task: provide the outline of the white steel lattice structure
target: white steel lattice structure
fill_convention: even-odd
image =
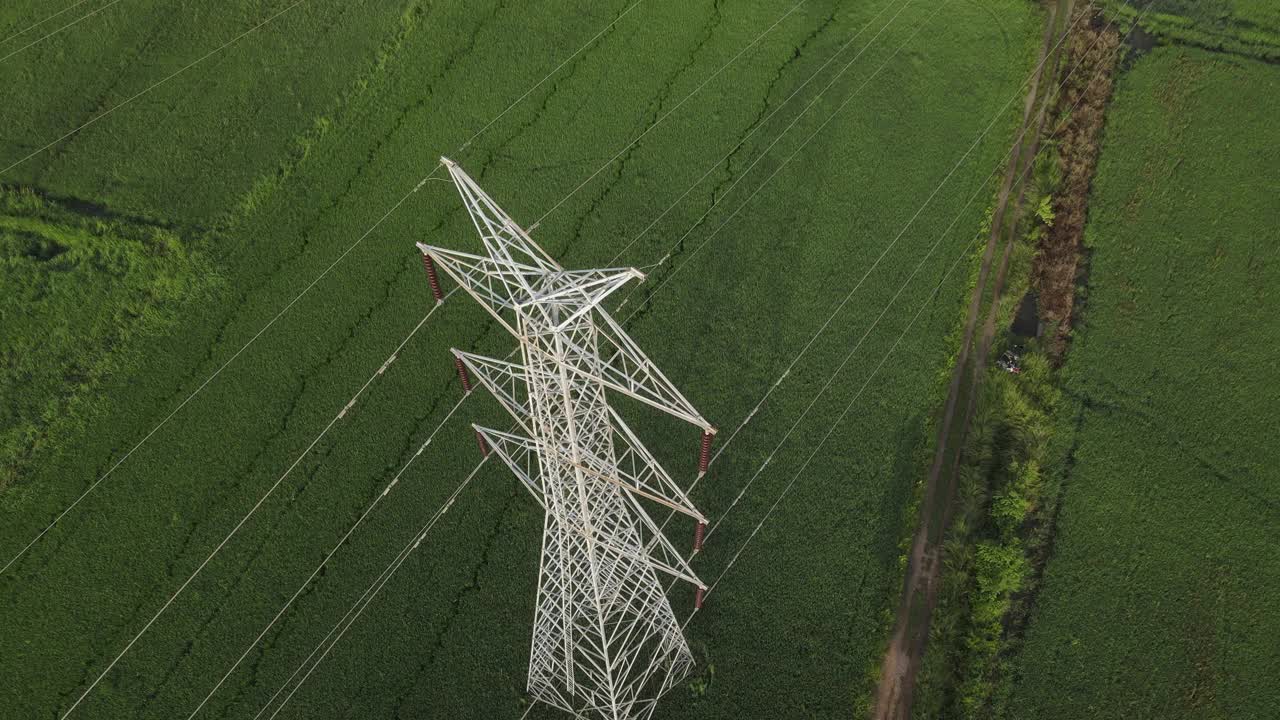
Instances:
[[[509,362],[453,350],[466,390],[475,377],[513,417],[520,434],[475,426],[483,450],[496,452],[545,510],[540,573],[528,674],[528,690],[535,699],[576,714],[619,720],[649,717],[659,697],[688,674],[694,660],[658,578],[664,574],[696,585],[699,600],[706,587],[646,511],[646,503],[664,506],[695,519],[699,544],[706,519],[608,403],[607,393],[621,393],[703,428],[703,471],[707,444],[715,431],[601,306],[602,300],[631,280],[645,277],[635,268],[565,270],[549,256],[455,163],[442,158],[471,216],[487,254],[470,254],[419,243],[437,300],[442,298],[434,269],[438,265],[519,341],[521,362]]]

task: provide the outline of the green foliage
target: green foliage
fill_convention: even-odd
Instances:
[[[169,329],[189,302],[208,298],[216,279],[206,261],[192,251],[169,229],[133,225],[125,221],[82,217],[43,200],[31,191],[0,191],[0,284],[5,298],[0,307],[0,396],[6,399],[0,407],[0,491],[20,475],[24,462],[42,446],[78,429],[92,410],[92,394],[107,374],[126,368],[145,340]]]
[[[1063,437],[1067,451],[1057,465],[1066,478],[1054,546],[1021,653],[1014,658],[996,715],[1009,718],[1163,720],[1272,717],[1280,705],[1279,616],[1274,599],[1280,587],[1280,556],[1275,552],[1280,456],[1273,423],[1280,409],[1275,389],[1275,348],[1280,345],[1280,234],[1274,221],[1280,162],[1280,67],[1181,48],[1157,48],[1139,60],[1118,84],[1093,192],[1087,240],[1092,250],[1088,299],[1064,373]]]
[[[1280,4],[1269,0],[1152,0],[1148,3],[1132,3],[1125,0],[1107,0],[1108,11],[1123,26],[1137,19],[1141,12],[1142,28],[1165,42],[1193,45],[1207,50],[1243,55],[1269,61],[1280,60]]]
[[[341,254],[351,252],[0,581],[5,627],[0,643],[0,716],[25,718],[57,715],[294,461],[431,307],[413,240],[474,250],[475,234],[448,184],[428,181],[368,235],[363,235],[446,154],[460,161],[517,220],[532,223],[647,127],[643,140],[548,216],[535,236],[569,268],[604,265],[711,167],[717,169],[616,262],[649,266],[709,208],[710,216],[642,289],[663,288],[628,327],[713,423],[735,427],[953,166],[1028,75],[1042,28],[1038,7],[1023,0],[909,5],[873,44],[869,40],[899,4],[808,2],[655,128],[653,124],[795,3],[644,3],[463,149],[458,148],[631,3],[354,1],[304,4],[3,178],[161,226],[207,256],[225,282],[214,302],[191,303],[92,391],[94,411],[76,435],[44,446],[0,502],[0,547],[7,558],[236,353]],[[789,442],[719,527],[694,567],[708,580],[717,577],[919,307],[931,304],[788,495],[687,629],[691,638],[715,650],[715,679],[701,694],[672,692],[660,710],[664,718],[843,717],[862,699],[901,585],[897,546],[950,329],[964,293],[965,268],[936,284],[972,236],[944,234],[1008,146],[994,131],[965,161],[697,489],[696,503],[719,517],[841,359],[875,320],[939,235],[944,240]],[[460,397],[447,348],[504,355],[513,341],[461,296],[445,304],[77,711],[75,719],[186,717]],[[501,466],[490,463],[294,698],[282,717],[517,718],[522,708],[542,515]],[[0,65],[0,121],[6,129],[5,158],[21,157],[249,28],[293,0],[212,3],[121,3]],[[476,392],[208,705],[200,717],[252,717],[478,460],[466,423],[504,423],[500,409]],[[632,425],[677,478],[691,478],[696,432],[641,409],[624,408]],[[841,58],[867,51],[778,145],[745,172],[843,62],[799,88],[864,25],[869,29]],[[738,204],[865,82],[857,97],[730,222]],[[0,25],[14,30],[49,13],[46,3],[25,0],[0,7]],[[691,609],[692,591],[679,585],[670,594],[681,618]],[[751,129],[796,90],[795,100],[748,138]],[[977,228],[982,211],[969,207],[954,226]],[[726,220],[725,230],[695,255],[694,249]],[[693,528],[672,523],[672,538],[689,537]]]
[[[994,693],[999,689],[1007,640],[1004,632],[1018,595],[1026,590],[1031,577],[1031,564],[1026,543],[1028,522],[1042,520],[1046,489],[1042,468],[1055,432],[1051,422],[1060,399],[1051,368],[1043,355],[1035,351],[1023,356],[1023,372],[1016,376],[992,370],[986,379],[960,465],[957,513],[942,549],[943,571],[938,605],[931,628],[930,652],[926,656],[915,712],[921,717],[986,717]]]
[[[1035,215],[1040,222],[1045,226],[1052,227],[1055,217],[1052,202],[1052,196],[1044,195],[1035,209]]]
[[[692,697],[699,698],[706,696],[708,692],[714,684],[715,674],[715,664],[707,662],[688,683],[688,687]]]

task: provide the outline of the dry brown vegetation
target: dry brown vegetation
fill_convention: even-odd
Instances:
[[[1042,240],[1033,267],[1033,286],[1038,293],[1040,314],[1045,323],[1047,346],[1054,358],[1061,358],[1069,340],[1077,280],[1082,270],[1082,245],[1090,188],[1096,166],[1107,104],[1112,93],[1114,70],[1120,56],[1117,50],[1121,37],[1092,4],[1084,4],[1074,12],[1092,14],[1089,24],[1070,38],[1067,68],[1074,68],[1058,99],[1058,113],[1069,114],[1056,134],[1062,180],[1059,191],[1053,199],[1054,223]]]

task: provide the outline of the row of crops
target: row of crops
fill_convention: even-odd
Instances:
[[[19,548],[227,360],[236,360],[0,579],[0,715],[41,718],[64,712],[268,488],[277,489],[75,711],[74,718],[186,717],[460,398],[447,348],[504,354],[511,343],[469,303],[446,302],[329,434],[306,448],[431,307],[413,241],[467,248],[474,235],[449,185],[428,181],[365,235],[448,152],[522,223],[555,208],[534,234],[567,268],[603,264],[662,215],[619,261],[650,268],[653,296],[629,324],[634,335],[710,420],[735,428],[897,235],[897,242],[698,487],[695,502],[723,519],[696,568],[713,578],[753,539],[689,629],[699,674],[664,701],[664,717],[837,717],[866,697],[900,581],[899,544],[967,273],[944,274],[980,228],[986,182],[1002,156],[1040,31],[1041,11],[1022,0],[971,3],[779,1],[746,4],[643,2],[540,86],[536,84],[631,4],[404,2],[306,3],[0,178],[42,192],[64,212],[92,203],[172,234],[193,269],[211,267],[213,296],[183,303],[178,320],[119,347],[119,368],[94,382],[78,430],[32,456],[0,498],[0,549]],[[521,714],[541,516],[501,468],[488,464],[280,717],[517,717]],[[125,0],[60,35],[0,63],[4,158],[20,158],[282,10],[287,1],[142,6]],[[478,461],[467,423],[501,423],[498,408],[479,397],[466,401],[389,495],[212,698],[202,717],[253,717]],[[635,407],[627,418],[678,478],[692,478],[697,434]],[[859,400],[764,525],[765,514],[855,394]],[[863,334],[867,339],[784,445],[773,449]],[[254,334],[360,238],[341,264],[237,357]],[[43,3],[15,2],[0,10],[7,27],[44,15]],[[963,151],[995,117],[997,127],[967,156]],[[688,613],[691,598],[675,592],[677,613]]]

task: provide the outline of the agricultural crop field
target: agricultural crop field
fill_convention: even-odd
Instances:
[[[1107,0],[1111,10],[1128,20],[1135,20],[1141,13],[1144,32],[1169,40],[1215,51],[1245,55],[1275,62],[1280,60],[1280,5],[1268,0],[1153,0],[1148,3],[1128,3],[1123,0]]]
[[[469,423],[503,426],[500,409],[480,392],[462,404],[448,348],[504,355],[514,342],[462,293],[450,298],[397,350],[433,306],[414,241],[471,250],[477,238],[453,188],[431,172],[442,153],[458,161],[520,222],[567,268],[628,263],[650,276],[619,316],[656,361],[724,435],[739,425],[843,299],[858,290],[698,485],[693,498],[717,524],[694,568],[714,580],[741,554],[686,630],[699,666],[660,707],[664,718],[844,717],[866,702],[902,578],[899,557],[930,414],[936,408],[978,233],[1040,39],[1042,10],[1026,0],[802,2],[352,2],[269,0],[185,4],[90,0],[38,29],[12,36],[52,12],[49,3],[19,0],[0,6],[0,326],[4,347],[0,562],[7,562],[106,472],[105,480],[0,576],[0,717],[186,718],[438,425],[443,428],[388,495],[201,710],[200,717],[253,718],[479,461]],[[278,716],[519,718],[523,711],[542,513],[504,467],[490,461]],[[693,480],[697,431],[629,405],[628,420],[679,480]],[[859,348],[793,433],[787,433],[853,347]],[[148,629],[81,703],[76,701],[145,625]],[[253,515],[206,566],[205,558],[272,487]],[[692,590],[672,591],[678,617],[689,614]],[[83,15],[86,19],[27,48],[26,43]],[[316,440],[369,378],[360,400]],[[146,623],[200,569],[152,626]],[[540,705],[528,718],[560,716]]]
[[[1280,565],[1275,538],[1280,525],[1280,451],[1273,430],[1280,403],[1276,388],[1280,268],[1276,188],[1280,186],[1280,68],[1254,60],[1179,47],[1158,47],[1135,62],[1117,84],[1093,193],[1086,243],[1091,253],[1088,292],[1063,377],[1069,406],[1059,438],[1067,454],[1064,492],[1054,546],[1022,652],[1014,659],[1009,718],[1271,718],[1280,704],[1280,618],[1275,611]]]

